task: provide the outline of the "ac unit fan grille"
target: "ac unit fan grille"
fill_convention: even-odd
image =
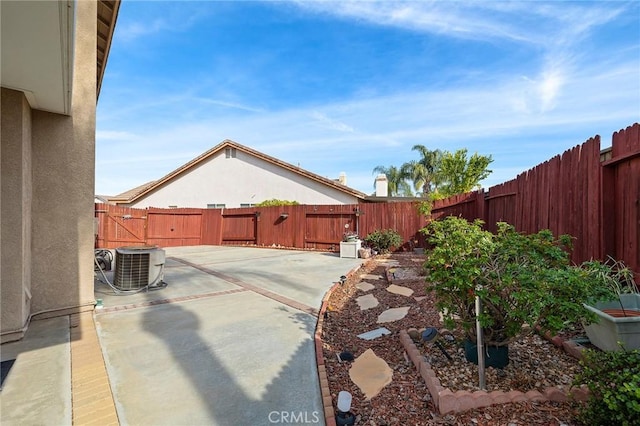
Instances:
[[[116,250],[116,261],[114,281],[114,286],[122,290],[137,290],[146,287],[148,284],[150,256],[149,252],[135,253],[121,253]]]

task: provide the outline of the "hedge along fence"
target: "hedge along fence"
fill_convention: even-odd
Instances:
[[[609,255],[623,261],[640,275],[640,124],[636,124],[613,134],[611,149],[602,154],[599,135],[519,175],[514,179],[484,190],[458,195],[435,202],[429,219],[419,214],[416,202],[380,203],[365,203],[354,205],[307,205],[253,208],[215,209],[135,209],[96,203],[97,230],[96,247],[112,248],[127,245],[157,244],[163,246],[248,244],[337,251],[345,230],[358,233],[362,237],[378,229],[393,229],[401,235],[404,241],[402,249],[425,246],[425,240],[420,231],[429,221],[452,215],[461,216],[469,220],[482,219],[489,230],[494,231],[496,222],[506,220],[522,232],[532,233],[542,229],[549,229],[556,234],[569,234],[575,237],[573,259],[576,263],[593,258],[604,259]]]

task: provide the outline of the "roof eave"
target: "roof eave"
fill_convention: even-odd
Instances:
[[[96,96],[99,97],[102,83],[106,67],[117,20],[121,0],[100,0],[98,3],[97,26],[98,30],[97,41],[97,69]],[[105,43],[104,52],[100,45],[101,39]],[[106,31],[102,28],[106,26]]]

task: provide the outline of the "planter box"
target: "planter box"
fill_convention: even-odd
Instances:
[[[602,311],[608,309],[620,310],[621,306],[619,301],[613,301],[609,302],[600,302],[593,306],[584,305],[587,309],[595,313],[598,317],[598,321],[589,325],[585,326],[586,333],[592,344],[605,351],[612,351],[621,350],[617,342],[622,342],[625,349],[640,349],[640,316],[620,317],[614,317]],[[625,310],[640,310],[640,294],[621,294],[620,299]]]
[[[340,242],[340,258],[358,258],[358,252],[360,249],[362,244],[361,240],[355,240],[357,241]]]

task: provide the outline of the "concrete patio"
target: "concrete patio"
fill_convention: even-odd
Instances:
[[[323,295],[339,277],[360,266],[361,259],[340,258],[338,254],[237,247],[199,246],[166,249],[165,289],[118,296],[105,283],[96,283],[96,299],[102,299],[104,307],[91,313],[32,322],[25,339],[1,346],[2,360],[17,358],[0,392],[1,424],[19,424],[228,425],[325,424],[316,366],[313,336],[317,314]]]

